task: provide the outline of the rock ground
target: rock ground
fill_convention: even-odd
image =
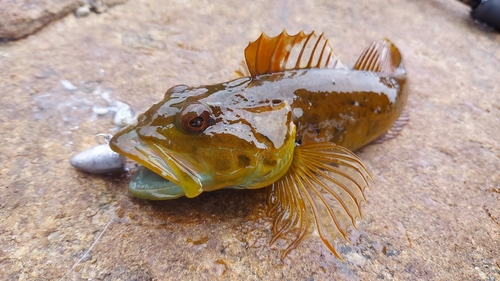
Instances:
[[[72,12],[79,16],[85,16],[89,14],[91,10],[98,13],[106,11],[109,7],[126,2],[128,0],[61,0],[57,1],[39,0],[20,1],[12,0],[10,1],[4,1],[0,2],[0,40],[7,40],[23,38],[39,30],[49,23],[65,16]],[[86,12],[82,12],[82,8],[85,8]]]
[[[0,193],[0,234],[0,276],[5,280],[57,280],[66,275],[66,280],[275,280],[500,280],[500,143],[500,102],[498,78],[500,71],[500,34],[481,29],[468,18],[468,8],[456,1],[446,0],[417,1],[385,0],[374,6],[373,1],[217,1],[170,1],[136,0],[115,7],[102,14],[79,18],[71,14],[47,25],[44,29],[24,39],[0,43],[0,144]],[[358,154],[376,179],[366,194],[368,202],[363,205],[364,216],[351,236],[353,244],[338,241],[337,248],[346,261],[336,260],[316,237],[309,238],[281,262],[276,246],[269,246],[271,220],[265,213],[265,191],[226,190],[204,194],[197,198],[160,202],[136,200],[127,194],[128,175],[94,176],[77,172],[69,164],[70,157],[94,145],[94,136],[99,133],[114,133],[110,116],[99,117],[92,113],[92,106],[106,104],[103,96],[129,102],[139,113],[161,99],[166,89],[177,84],[205,84],[229,80],[243,57],[243,49],[263,31],[271,35],[277,35],[284,27],[292,34],[302,29],[324,31],[345,64],[350,65],[371,41],[385,37],[390,38],[402,51],[411,82],[409,105],[411,122],[397,139],[364,148]],[[105,228],[104,233],[88,254],[84,255]]]

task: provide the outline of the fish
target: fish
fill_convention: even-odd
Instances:
[[[345,67],[322,34],[300,32],[291,36],[285,31],[273,38],[263,33],[245,49],[245,69],[237,71],[239,78],[218,84],[193,86],[177,85],[167,90],[163,99],[138,117],[138,122],[113,136],[109,144],[112,150],[134,160],[142,165],[132,177],[128,190],[135,197],[152,200],[167,200],[182,197],[194,198],[203,192],[229,188],[242,189],[267,188],[268,213],[273,219],[271,244],[281,241],[283,259],[306,238],[315,232],[336,258],[343,259],[334,247],[334,240],[341,237],[348,241],[348,227],[356,227],[356,221],[361,218],[360,203],[365,200],[364,191],[372,178],[362,161],[352,152],[372,142],[394,138],[408,119],[404,109],[408,96],[406,84],[406,72],[400,52],[389,39],[377,40],[364,50],[352,68]]]

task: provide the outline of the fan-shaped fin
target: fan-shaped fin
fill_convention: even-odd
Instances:
[[[323,33],[318,36],[313,32],[307,35],[302,31],[295,35],[290,35],[284,30],[281,34],[275,37],[270,37],[263,33],[256,41],[250,43],[245,50],[245,57],[248,69],[252,77],[287,70],[306,68],[319,68],[323,67],[336,68],[343,68],[342,64],[328,44],[328,40],[324,38]]]
[[[274,216],[273,235],[272,244],[280,239],[286,241],[286,248],[282,254],[283,258],[300,243],[305,236],[316,230],[320,238],[332,253],[340,259],[342,259],[333,246],[335,238],[342,237],[347,240],[348,226],[355,226],[356,217],[361,217],[360,204],[364,199],[363,190],[368,184],[367,179],[371,177],[366,168],[354,154],[346,149],[329,142],[314,143],[296,147],[292,164],[287,174],[270,187],[268,201],[270,215]]]

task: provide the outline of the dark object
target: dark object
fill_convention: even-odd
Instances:
[[[472,8],[471,13],[471,17],[475,20],[485,24],[494,28],[498,31],[500,31],[500,0],[458,0],[461,2],[468,5]]]

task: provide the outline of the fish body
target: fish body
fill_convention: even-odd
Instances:
[[[237,104],[241,102],[240,95],[246,98],[247,107],[257,107],[266,103],[271,104],[273,100],[284,100],[291,106],[293,122],[297,127],[296,142],[300,144],[328,141],[347,148],[353,151],[369,143],[390,129],[392,125],[401,114],[407,99],[407,93],[404,89],[404,77],[400,76],[374,72],[319,68],[293,70],[263,75],[255,79],[242,78],[219,86],[228,88],[206,97],[206,103],[212,103],[217,101],[232,104]],[[239,85],[233,88],[229,85]]]
[[[339,257],[331,243],[339,235],[346,238],[347,227],[354,224],[356,218],[360,216],[359,203],[364,199],[363,189],[367,184],[368,173],[357,157],[350,152],[371,142],[387,132],[400,116],[406,102],[405,73],[400,54],[391,42],[385,39],[374,43],[366,49],[352,69],[345,69],[333,54],[323,36],[301,33],[291,36],[284,32],[278,36],[270,38],[264,35],[248,46],[245,52],[249,76],[218,84],[192,87],[181,85],[169,89],[164,98],[139,117],[137,125],[131,126],[114,136],[109,145],[113,150],[137,161],[145,167],[136,173],[129,188],[133,195],[143,198],[157,200],[177,198],[181,196],[194,197],[202,192],[226,188],[243,188],[252,189],[270,186],[269,202],[270,214],[275,216],[274,228],[275,240],[294,232],[296,237],[290,240],[285,255],[309,232],[316,228],[328,248]]]

